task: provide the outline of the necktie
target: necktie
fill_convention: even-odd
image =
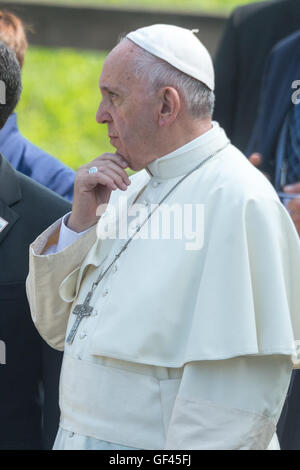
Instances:
[[[300,181],[300,104],[296,104],[298,105],[293,105],[292,109],[290,113],[290,119],[288,132],[287,147],[288,168],[287,171],[287,183],[290,184]]]

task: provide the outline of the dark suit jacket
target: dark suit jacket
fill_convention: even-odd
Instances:
[[[296,80],[300,80],[300,26],[299,30],[278,43],[273,49],[268,59],[263,77],[259,108],[259,112],[247,150],[248,155],[257,151],[261,153],[263,157],[263,161],[262,170],[270,174],[273,183],[274,182],[275,156],[279,135],[286,116],[293,106],[292,95],[296,90],[292,88],[292,83]]]
[[[275,44],[282,39],[300,28],[300,0],[272,0],[247,5],[236,9],[228,20],[220,45],[215,58],[216,82],[216,103],[214,119],[218,121],[225,130],[234,145],[245,152],[256,119],[263,72],[268,55]]]
[[[73,196],[73,188],[75,176],[75,172],[58,160],[33,144],[24,137],[19,131],[17,123],[17,116],[15,112],[8,119],[4,126],[0,131],[0,151],[14,168],[72,202]]]
[[[10,223],[0,232],[0,340],[6,343],[6,364],[0,365],[0,449],[32,449],[51,448],[57,429],[59,417],[58,400],[58,386],[62,354],[49,347],[40,337],[32,321],[25,291],[25,282],[28,272],[29,244],[45,229],[64,214],[70,210],[70,204],[59,196],[13,169],[7,161],[0,154],[0,217]]]

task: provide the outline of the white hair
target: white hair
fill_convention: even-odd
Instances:
[[[154,93],[162,87],[170,86],[174,87],[185,102],[189,113],[193,118],[202,119],[211,118],[213,113],[215,98],[214,92],[207,87],[204,83],[182,72],[163,60],[157,57],[135,44],[137,51],[134,58],[134,73],[139,79],[148,81]],[[125,39],[130,40],[124,37],[121,41]]]

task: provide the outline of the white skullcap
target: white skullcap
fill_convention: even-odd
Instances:
[[[173,25],[156,24],[142,28],[128,34],[126,37],[142,48],[154,55],[164,60],[179,70],[192,77],[204,83],[209,89],[214,90],[214,70],[212,60],[206,48],[195,35],[193,31]]]

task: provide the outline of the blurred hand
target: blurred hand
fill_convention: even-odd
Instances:
[[[262,163],[262,156],[260,153],[256,152],[249,157],[249,161],[257,168],[259,169],[259,168]],[[271,180],[270,175],[264,172],[263,171],[264,176],[269,180]]]
[[[300,194],[300,182],[298,182],[291,185],[288,185],[283,188],[283,191],[290,194]]]
[[[72,208],[72,212],[68,220],[67,225],[70,229],[77,232],[81,232],[96,224],[99,218],[96,214],[99,205],[103,205],[108,203],[113,190],[120,189],[125,191],[131,183],[125,169],[128,165],[126,161],[118,154],[105,153],[88,164],[81,167],[77,173],[74,185],[74,200]],[[97,167],[98,172],[90,174],[87,171],[92,167]]]
[[[252,156],[249,157],[249,161],[257,168],[261,165],[262,161],[262,155],[260,153],[256,152],[250,155]]]
[[[299,237],[300,235],[300,199],[292,199],[288,204],[287,208],[296,227]],[[284,187],[284,192],[291,194],[300,194],[300,182],[297,182],[296,184],[290,185]]]

